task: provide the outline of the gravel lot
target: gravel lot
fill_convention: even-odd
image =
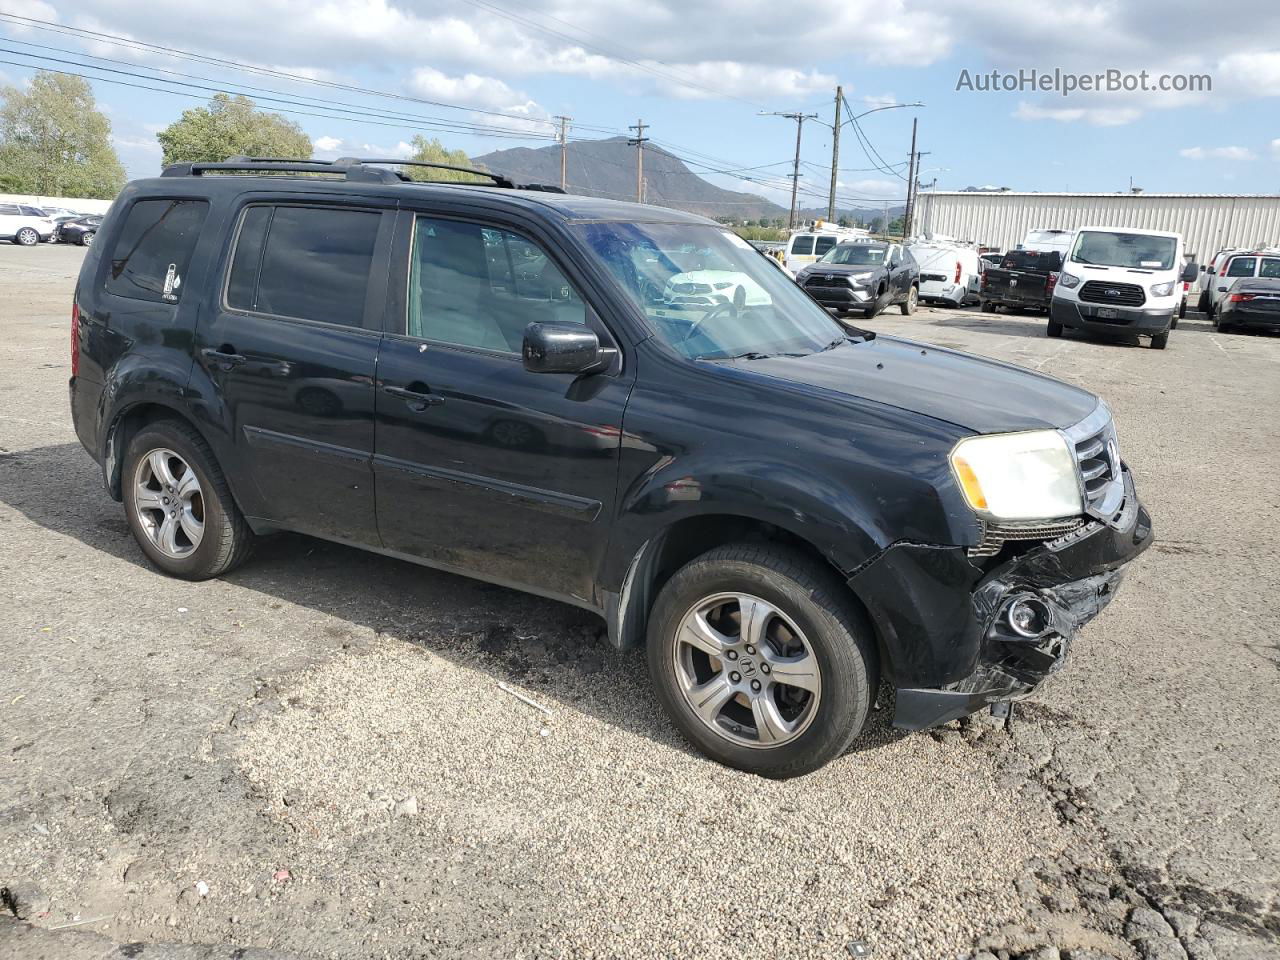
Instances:
[[[1162,353],[1113,343],[1045,339],[1042,318],[924,309],[913,318],[885,315],[873,327],[1043,370],[1101,393],[1115,409],[1123,449],[1155,521],[1159,543],[1134,565],[1119,600],[1084,633],[1068,666],[1004,728],[985,718],[905,737],[886,728],[882,709],[849,756],[805,779],[775,784],[721,768],[692,753],[659,716],[639,653],[616,654],[597,640],[598,621],[568,607],[302,537],[271,538],[248,566],[221,581],[190,585],[151,571],[73,434],[66,402],[68,313],[80,248],[0,246],[0,851],[0,957],[102,957],[126,942],[125,957],[248,957],[849,957],[860,940],[879,958],[1033,957],[1037,960],[1269,960],[1280,957],[1279,699],[1280,336],[1222,335],[1191,314]],[[500,681],[546,705],[549,717],[502,691]]]

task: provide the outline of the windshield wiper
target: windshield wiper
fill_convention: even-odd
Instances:
[[[698,360],[710,361],[747,360],[766,359],[771,357],[783,355],[784,354],[773,354],[756,351],[749,351],[737,355],[719,356],[699,356],[695,358]]]

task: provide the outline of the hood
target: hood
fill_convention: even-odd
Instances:
[[[867,342],[855,343],[805,357],[776,357],[732,362],[735,368],[794,388],[859,398],[911,411],[979,433],[996,433],[1072,426],[1093,412],[1099,401],[1093,394],[1045,375],[1007,364],[921,343],[881,335]]]
[[[817,262],[807,265],[799,272],[806,275],[813,274],[824,274],[829,273],[835,275],[862,273],[872,273],[883,269],[884,264],[880,263],[874,264],[846,264]]]

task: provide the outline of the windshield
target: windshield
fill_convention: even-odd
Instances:
[[[1071,255],[1073,261],[1089,265],[1099,265],[1148,270],[1171,270],[1175,261],[1177,243],[1176,238],[1139,234],[1085,231],[1078,236]]]
[[[712,226],[621,222],[584,224],[578,228],[589,246],[603,260],[628,295],[639,305],[655,334],[684,356],[701,359],[722,359],[771,355],[807,355],[844,342],[845,330],[767,259],[737,235]]]
[[[845,243],[837,246],[825,255],[819,262],[836,264],[859,265],[878,265],[883,263],[887,247],[864,244]]]

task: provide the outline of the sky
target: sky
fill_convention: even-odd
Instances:
[[[837,193],[844,204],[903,198],[912,120],[918,119],[921,180],[945,190],[984,185],[1031,191],[1113,192],[1138,186],[1149,192],[1280,193],[1280,2],[1239,0],[1227,15],[1206,14],[1204,5],[1152,0],[1032,3],[1021,0],[810,0],[801,7],[756,0],[227,0],[214,4],[163,5],[135,0],[0,0],[0,83],[25,84],[38,65],[89,75],[130,178],[159,172],[158,131],[217,90],[246,94],[301,124],[319,156],[404,154],[415,132],[476,156],[496,149],[552,143],[555,116],[569,116],[570,185],[573,140],[624,134],[642,119],[653,142],[684,158],[719,185],[787,202],[797,124],[773,113],[818,114],[803,125],[801,203],[816,205],[829,189],[835,87],[842,84],[849,108],[858,113],[898,102],[924,106],[881,110],[858,120],[866,146],[848,124],[842,127]],[[1190,90],[1057,90],[1028,86],[1032,69],[1042,76],[1147,73],[1150,87],[1163,78],[1209,77]],[[1022,88],[990,90],[1021,78]]]

